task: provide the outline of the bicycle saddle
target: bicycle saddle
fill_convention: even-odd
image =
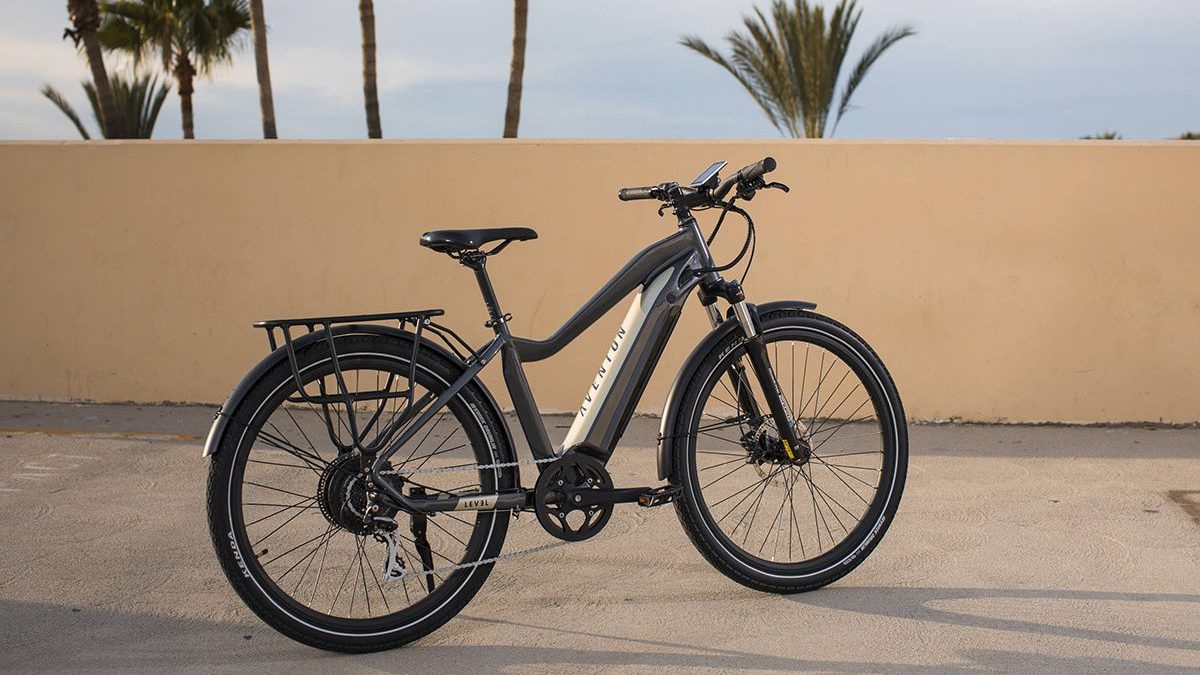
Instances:
[[[495,241],[522,241],[535,239],[539,236],[533,229],[520,227],[501,228],[468,229],[454,230],[440,230],[428,232],[422,235],[420,239],[420,245],[441,253],[457,253],[463,251],[479,249],[484,244]]]

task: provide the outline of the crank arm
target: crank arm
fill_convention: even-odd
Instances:
[[[609,490],[597,490],[591,489],[569,490],[565,496],[568,504],[574,507],[584,507],[622,503],[631,503],[636,502],[643,506],[655,506],[672,501],[679,495],[679,488],[668,485],[653,488],[647,487],[620,488]]]

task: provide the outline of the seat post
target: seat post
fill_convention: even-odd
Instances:
[[[473,270],[489,315],[489,320],[484,325],[492,328],[497,335],[509,336],[509,331],[506,324],[510,316],[503,313],[486,270],[486,263],[487,255],[479,250],[462,254],[461,264]]]

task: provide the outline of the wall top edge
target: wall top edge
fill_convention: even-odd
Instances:
[[[1200,143],[1176,140],[1063,140],[925,139],[782,139],[746,138],[682,139],[631,138],[625,139],[486,139],[406,139],[272,140],[254,139],[198,140],[0,140],[0,147],[29,147],[186,146],[218,147],[223,146],[317,146],[344,145],[348,146],[393,145],[431,146],[440,145],[515,145],[526,146],[549,145],[676,145],[682,146],[746,144],[751,145],[796,146],[986,146],[1009,147],[1172,147],[1200,149]]]

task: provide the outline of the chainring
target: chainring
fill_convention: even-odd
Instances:
[[[567,541],[581,541],[592,537],[599,533],[607,523],[613,512],[613,504],[597,504],[585,506],[573,506],[572,497],[585,490],[612,490],[613,481],[601,461],[586,455],[571,453],[547,465],[541,473],[535,486],[534,495],[535,511],[539,522],[546,531],[557,538]]]

